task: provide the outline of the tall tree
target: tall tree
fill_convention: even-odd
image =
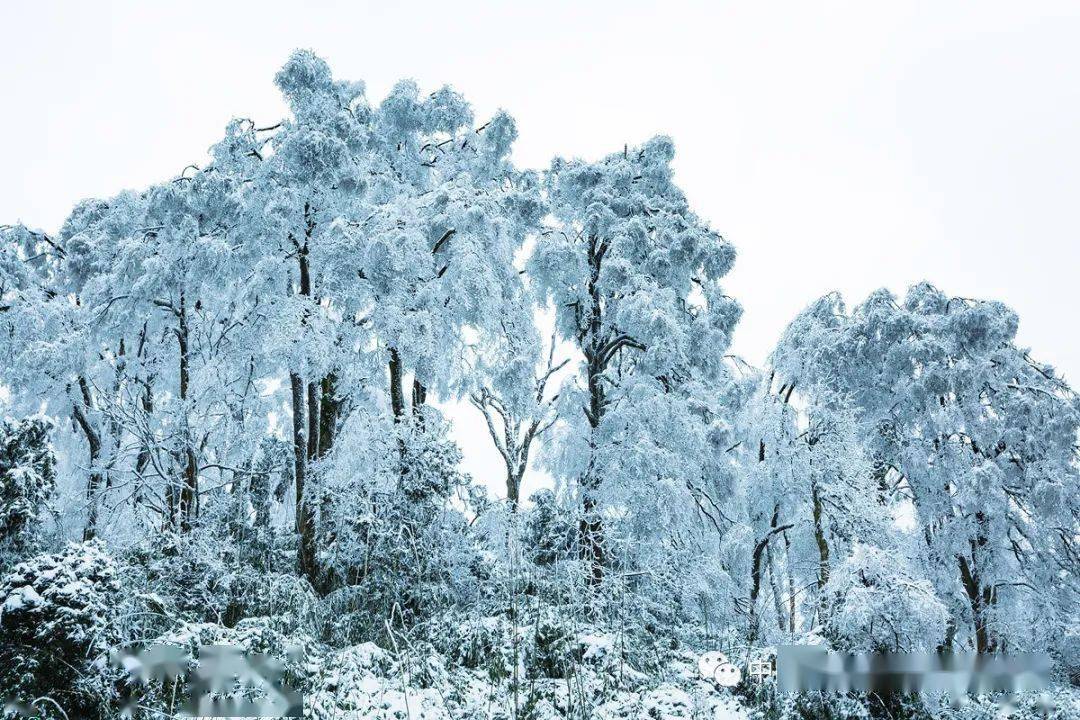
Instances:
[[[483,337],[499,330],[500,307],[520,283],[512,258],[541,213],[535,178],[512,168],[507,157],[516,132],[511,118],[501,112],[481,128],[474,128],[469,104],[447,87],[423,97],[414,83],[400,82],[379,106],[369,106],[361,83],[335,82],[325,61],[307,51],[294,53],[275,79],[290,106],[290,117],[264,129],[246,121],[235,121],[215,149],[212,169],[232,179],[237,189],[242,243],[250,269],[235,278],[246,306],[262,305],[257,325],[265,331],[262,371],[270,372],[270,346],[278,347],[278,364],[287,376],[293,446],[299,565],[315,585],[318,579],[315,545],[319,462],[331,454],[345,404],[365,400],[378,361],[388,374],[387,395],[395,424],[423,420],[429,387],[451,395],[470,390],[461,361],[471,333]],[[407,448],[398,443],[403,462]]]
[[[579,541],[591,586],[600,584],[608,558],[603,519],[605,502],[632,507],[645,514],[661,498],[686,498],[687,483],[715,482],[710,423],[718,416],[716,385],[725,375],[722,356],[740,311],[737,304],[721,292],[719,281],[734,262],[734,249],[693,213],[672,178],[673,145],[668,138],[657,137],[640,147],[611,155],[595,163],[555,160],[545,182],[554,222],[541,233],[528,266],[529,276],[554,307],[560,336],[575,345],[584,358],[576,387],[562,393],[580,406],[565,419],[553,468],[558,476],[574,482],[581,501]]]
[[[972,645],[981,653],[1000,648],[1005,640],[1013,647],[1029,647],[1038,639],[1011,630],[1017,618],[1036,613],[1055,620],[1042,626],[1050,635],[1066,621],[1077,600],[1076,565],[1077,497],[1077,433],[1080,428],[1080,404],[1071,389],[1049,367],[1034,361],[1015,341],[1017,316],[1001,303],[952,298],[926,283],[912,287],[901,305],[886,291],[878,291],[849,314],[837,296],[829,296],[810,306],[789,328],[776,363],[786,377],[805,385],[809,392],[830,391],[848,399],[857,413],[882,493],[898,504],[909,502],[924,547],[927,569],[939,594],[952,609],[953,632],[968,627]],[[1065,579],[1048,592],[1045,579],[1056,574]]]

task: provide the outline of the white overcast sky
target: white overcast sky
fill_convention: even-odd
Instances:
[[[813,298],[837,288],[853,303],[878,286],[898,291],[925,278],[951,294],[1004,300],[1021,314],[1020,340],[1075,383],[1080,381],[1080,341],[1075,314],[1080,303],[1080,2],[947,3],[587,2],[219,2],[10,2],[0,8],[0,224],[17,221],[55,231],[74,202],[170,178],[191,162],[199,163],[232,116],[270,123],[284,112],[271,78],[293,48],[309,47],[328,59],[336,77],[365,80],[370,98],[379,100],[399,78],[412,77],[428,88],[450,82],[474,104],[480,117],[502,106],[517,118],[520,134],[514,155],[521,165],[541,167],[556,154],[595,158],[663,132],[676,139],[676,173],[694,208],[738,247],[739,257],[726,286],[745,308],[733,350],[761,364],[786,323]],[[482,475],[493,459],[479,423],[458,432],[472,469]]]

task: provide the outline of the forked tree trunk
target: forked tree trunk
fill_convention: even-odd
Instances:
[[[794,524],[777,525],[779,509],[777,505],[774,509],[770,530],[761,538],[757,540],[752,555],[751,578],[751,588],[749,600],[750,643],[754,643],[759,635],[759,618],[757,609],[766,561],[766,551],[773,536],[792,528]],[[764,443],[760,445],[762,456],[764,452]]]

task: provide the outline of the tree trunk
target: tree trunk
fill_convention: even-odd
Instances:
[[[423,409],[427,396],[427,388],[418,380],[414,378],[412,390],[412,413],[419,429],[424,429],[424,420]]]
[[[815,539],[819,553],[818,588],[820,594],[829,579],[830,571],[830,552],[822,521],[823,508],[817,483],[812,483],[813,518]]]
[[[773,600],[774,609],[776,616],[778,627],[781,632],[785,631],[786,621],[783,605],[783,600],[780,588],[780,579],[776,568],[776,564],[770,543],[766,543],[765,550],[766,560]],[[770,526],[769,537],[778,532],[777,527],[779,511],[779,506],[775,504]]]
[[[391,404],[394,422],[399,423],[403,420],[405,413],[405,402],[403,384],[403,369],[399,354],[396,348],[390,348],[389,370],[390,392]]]
[[[752,556],[751,579],[751,588],[749,600],[749,640],[751,644],[755,642],[759,633],[757,607],[760,592],[762,576],[762,559],[769,540],[768,536],[756,543]]]
[[[828,604],[824,589],[830,577],[830,551],[823,524],[823,505],[818,484],[812,480],[811,487],[812,511],[814,535],[819,555],[817,586],[817,599],[816,608],[822,625],[827,620]]]
[[[775,558],[771,548],[771,544],[766,544],[766,559],[768,570],[771,591],[773,598],[773,603],[778,629],[782,632],[786,631],[787,619],[784,609],[783,598],[780,587],[780,579],[777,571]]]
[[[112,395],[113,402],[119,406],[122,402],[122,390],[126,364],[126,352],[125,341],[122,336],[119,340],[116,356],[116,362]],[[110,453],[113,463],[118,458],[123,432],[123,426],[118,417],[114,416],[109,422],[110,445]],[[112,486],[111,462],[110,467],[106,474],[105,483],[107,488]]]
[[[603,305],[598,282],[605,249],[596,236],[591,236],[588,257],[590,277],[587,287],[591,304],[585,351],[587,363],[587,386],[589,394],[589,407],[586,413],[590,426],[590,451],[592,456],[581,482],[583,516],[579,524],[579,535],[582,555],[589,568],[587,579],[590,587],[598,587],[603,581],[605,557],[603,526],[598,495],[603,480],[595,464],[596,441],[595,436],[606,408],[603,378],[606,360],[603,356],[602,319]]]
[[[90,422],[85,412],[92,407],[92,399],[87,382],[81,375],[78,379],[81,396],[81,401],[72,401],[74,419],[83,433],[88,445],[90,470],[87,482],[86,494],[88,503],[87,510],[87,517],[83,532],[83,540],[88,541],[96,537],[98,518],[98,492],[103,480],[100,465],[101,442],[99,435]]]
[[[183,416],[184,467],[179,504],[181,532],[186,532],[191,529],[192,519],[198,515],[198,466],[188,419],[189,409],[187,405],[190,391],[189,343],[189,331],[186,312],[185,295],[181,292],[179,300],[177,337],[179,349],[179,394]]]
[[[979,553],[989,541],[984,528],[987,521],[984,513],[975,513],[979,529],[975,539],[971,540],[971,561],[963,555],[957,556],[963,586],[971,608],[975,635],[977,653],[991,653],[997,649],[997,641],[989,625],[989,613],[996,599],[992,585],[984,585],[979,570]]]
[[[313,383],[306,386],[299,372],[294,370],[290,372],[290,383],[293,417],[293,435],[296,531],[298,536],[297,560],[300,573],[306,577],[314,588],[318,586],[318,571],[316,559],[314,511],[307,495],[308,461],[314,456],[318,446],[318,439],[310,438],[312,428],[318,433],[319,421],[318,397]],[[306,221],[304,246],[297,245],[297,257],[299,277],[299,295],[310,299],[312,292],[308,254],[308,244],[314,227],[309,208],[306,204],[304,213]]]
[[[506,480],[506,490],[511,512],[515,514],[518,510],[520,501],[520,488],[527,465],[527,449],[522,451],[523,457],[518,458],[517,464],[508,468]]]
[[[307,450],[304,383],[299,374],[292,372],[290,378],[293,418],[294,475],[296,495],[295,502],[296,530],[299,538],[298,549],[298,562],[299,570],[314,586],[317,579],[315,562],[314,521],[310,506],[305,496],[307,467]]]
[[[321,413],[320,406],[321,392],[320,383],[310,382],[307,386],[306,394],[307,404],[307,458],[309,462],[317,459],[320,441],[321,429]]]
[[[763,577],[764,567],[763,561],[772,536],[794,527],[791,523],[777,527],[779,507],[775,506],[769,532],[755,543],[755,547],[752,556],[751,581],[752,582],[749,603],[749,614],[750,628],[749,637],[751,644],[756,641],[759,632],[757,606]]]
[[[795,582],[791,556],[791,543],[787,533],[784,533],[785,553],[785,565],[788,594],[788,604],[789,636],[793,638],[796,628],[796,607],[797,603],[796,596]]]
[[[151,461],[152,448],[149,437],[144,437],[142,445],[136,458],[135,467],[136,480],[141,486],[143,474]],[[141,399],[141,408],[147,419],[152,415],[153,407],[152,380],[142,381],[144,387]],[[136,505],[141,501],[141,489],[134,496]]]
[[[321,458],[326,456],[332,447],[334,442],[341,402],[337,397],[337,375],[332,372],[321,381],[321,398],[319,406],[319,430],[317,456]]]

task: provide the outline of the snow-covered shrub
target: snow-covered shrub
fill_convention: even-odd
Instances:
[[[257,571],[278,572],[294,568],[294,540],[273,523],[274,516],[281,513],[287,492],[294,482],[291,446],[279,438],[270,435],[260,438],[245,467],[247,471],[236,474],[229,493],[210,496],[201,515],[201,525],[216,530],[221,542],[234,547],[236,559],[244,566],[253,568]]]
[[[34,704],[45,718],[109,718],[109,708],[114,696],[115,673],[108,669],[107,654],[121,639],[117,623],[118,603],[121,588],[116,563],[100,543],[92,541],[87,543],[72,543],[58,553],[36,556],[14,566],[0,581],[0,694],[27,702],[47,699]]]
[[[1056,664],[1062,677],[1075,686],[1080,687],[1080,626],[1074,625],[1063,634],[1059,640],[1057,650],[1058,661]]]
[[[532,505],[527,511],[525,521],[524,544],[528,549],[532,561],[541,566],[553,564],[556,560],[565,558],[572,552],[576,535],[576,525],[572,516],[559,503],[554,493],[549,490],[539,490],[530,497]]]
[[[902,558],[871,546],[857,545],[850,556],[836,568],[824,590],[830,604],[824,634],[834,646],[845,651],[862,652],[933,650],[944,637],[947,611],[929,582],[912,573]]]
[[[454,614],[447,614],[434,617],[426,625],[438,650],[451,662],[470,669],[482,669],[494,680],[504,679],[512,674],[516,660],[514,656],[515,642],[520,643],[520,638],[515,638],[515,629],[507,618],[499,616],[471,617]]]
[[[630,720],[638,718],[647,718],[651,720],[690,720],[696,717],[694,703],[689,693],[679,687],[669,684],[663,684],[640,695],[635,694],[621,697],[603,704],[596,713],[597,717],[606,720]]]
[[[131,564],[142,576],[143,586],[168,599],[168,604],[179,617],[188,620],[223,622],[229,611],[230,602],[227,581],[230,571],[229,558],[222,553],[229,548],[223,546],[213,537],[201,530],[197,529],[187,534],[164,532],[131,549],[129,556]]]
[[[317,604],[317,596],[305,578],[282,572],[260,572],[251,568],[244,567],[222,577],[222,584],[229,600],[229,606],[224,618],[226,625],[243,622],[246,618],[267,616],[279,618],[293,628],[305,626],[313,621]]]
[[[10,560],[33,551],[42,533],[42,526],[49,501],[55,491],[55,460],[50,438],[53,422],[42,415],[18,420],[7,418],[0,421],[0,569],[4,568]]]
[[[1080,716],[1080,693],[1075,686],[1054,686],[1044,692],[1025,692],[1013,695],[1002,693],[965,697],[959,705],[947,696],[926,699],[922,714],[913,717],[937,720],[996,720],[1003,718],[1010,720],[1072,720]]]
[[[179,704],[192,689],[189,683],[196,668],[206,660],[202,650],[208,646],[218,646],[234,649],[245,656],[252,654],[262,654],[281,662],[284,672],[278,680],[294,691],[303,692],[310,686],[310,667],[321,659],[322,650],[308,635],[284,633],[280,621],[273,618],[247,618],[234,627],[227,627],[214,623],[183,623],[149,642],[139,644],[171,646],[179,650],[178,684],[155,682],[140,685],[135,693],[136,704],[170,716],[178,710]],[[226,694],[251,700],[266,699],[266,691],[252,685],[237,683],[226,690]]]
[[[532,642],[526,646],[525,666],[529,677],[560,678],[566,677],[574,661],[576,629],[570,620],[554,612],[541,612],[535,621]]]
[[[309,621],[313,616],[316,600],[315,594],[305,578],[289,573],[256,567],[241,560],[237,544],[205,528],[196,528],[186,534],[165,533],[132,549],[129,554],[134,571],[140,575],[140,584],[163,598],[171,614],[184,621],[211,622],[231,626],[248,617],[275,616],[289,619],[295,627]]]
[[[319,612],[324,637],[338,645],[349,645],[383,636],[387,621],[397,627],[410,627],[466,601],[480,588],[475,571],[482,568],[475,551],[466,540],[466,522],[460,513],[450,508],[431,510],[409,507],[407,503],[389,502],[383,505],[373,504],[352,530],[358,535],[348,540],[368,555],[366,564],[360,554],[357,564],[342,563],[341,583],[347,583],[321,599]]]
[[[289,634],[283,631],[280,622],[273,618],[257,617],[244,619],[233,628],[213,623],[193,623],[185,624],[153,641],[181,646],[186,649],[191,660],[198,660],[198,648],[209,645],[226,645],[236,647],[244,652],[268,654],[282,660],[289,660],[287,664],[294,673],[301,673],[304,665],[299,662],[299,654],[313,653],[313,657],[319,657],[318,646],[312,638],[304,634]]]
[[[759,693],[748,698],[752,710],[749,714],[752,720],[870,720],[873,716],[868,708],[866,698],[850,694],[828,693],[802,693],[792,694],[778,693],[770,686],[761,688]]]
[[[409,679],[390,653],[371,643],[364,643],[335,653],[329,656],[313,680],[312,690],[305,703],[305,717],[315,720],[329,720],[333,718],[370,718],[374,720],[396,720],[407,717],[416,720],[449,720],[453,717],[444,698],[444,688],[432,687],[424,688],[409,684]]]

